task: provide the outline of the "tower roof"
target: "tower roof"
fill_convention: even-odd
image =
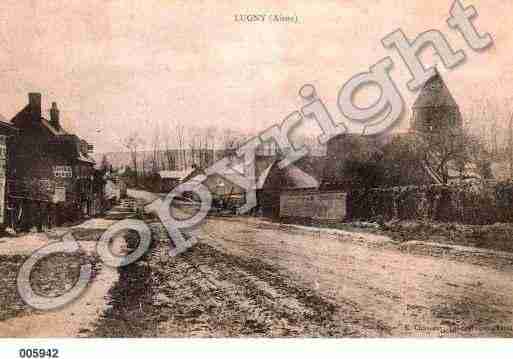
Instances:
[[[421,90],[412,108],[439,107],[458,107],[458,106],[437,70],[434,75],[426,81]]]

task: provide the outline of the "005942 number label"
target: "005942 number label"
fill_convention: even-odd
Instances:
[[[46,349],[28,348],[24,348],[19,350],[19,357],[22,358],[59,358],[59,353],[58,349]]]

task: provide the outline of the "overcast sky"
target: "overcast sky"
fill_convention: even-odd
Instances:
[[[464,112],[478,101],[489,100],[502,106],[513,97],[513,36],[511,29],[513,2],[502,0],[470,0],[463,3],[475,5],[480,15],[475,23],[479,31],[492,33],[496,45],[482,54],[472,52],[458,33],[448,28],[446,21],[452,1],[442,0],[418,0],[260,1],[82,0],[3,0],[0,4],[0,73],[3,89],[0,93],[0,113],[8,120],[27,103],[27,92],[42,92],[45,109],[49,108],[52,101],[58,102],[66,129],[73,130],[96,145],[96,151],[121,150],[120,141],[133,130],[149,137],[157,123],[164,127],[177,120],[200,126],[230,127],[252,131],[262,130],[279,121],[303,104],[296,93],[303,84],[312,83],[335,116],[339,116],[335,104],[338,89],[352,76],[365,70],[385,56],[391,56],[396,64],[392,75],[410,108],[415,96],[404,86],[410,76],[396,52],[382,48],[380,38],[400,27],[411,38],[424,31],[435,28],[446,34],[454,48],[466,51],[468,62],[443,75],[454,97]],[[240,23],[234,22],[234,15],[250,13],[298,15],[300,24]],[[424,58],[430,60],[428,49]]]

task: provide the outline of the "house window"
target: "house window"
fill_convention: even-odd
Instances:
[[[433,129],[432,119],[430,118],[426,118],[425,121],[425,127],[428,131],[432,131]]]
[[[51,181],[47,179],[40,179],[39,182],[39,190],[43,191],[44,192],[49,192],[53,189]]]
[[[72,168],[71,166],[54,166],[53,170],[54,174],[55,177],[64,178],[72,178],[73,175]]]
[[[0,159],[6,159],[7,157],[7,149],[5,145],[6,144],[0,144]]]

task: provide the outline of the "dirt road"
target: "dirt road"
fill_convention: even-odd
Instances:
[[[385,237],[366,233],[299,229],[248,217],[230,218],[210,217],[196,232],[201,241],[191,249],[176,258],[167,258],[167,238],[162,227],[155,223],[152,227],[160,241],[145,262],[126,269],[114,291],[121,300],[113,303],[113,308],[99,325],[96,336],[204,336],[208,337],[231,336],[366,336],[498,336],[511,337],[513,333],[513,288],[511,256],[501,259],[493,254],[482,260],[485,255],[478,250],[458,248],[447,254],[443,247],[401,245]]]
[[[276,269],[276,275],[315,291],[319,296],[335,306],[334,310],[343,322],[347,320],[352,327],[351,319],[370,318],[378,325],[377,330],[378,335],[408,336],[513,336],[513,283],[511,267],[498,269],[493,266],[472,264],[449,257],[409,253],[385,238],[373,235],[344,232],[329,234],[323,231],[305,231],[248,218],[236,220],[210,219],[204,226],[204,245],[244,260],[256,259]],[[353,310],[347,311],[348,302]]]

